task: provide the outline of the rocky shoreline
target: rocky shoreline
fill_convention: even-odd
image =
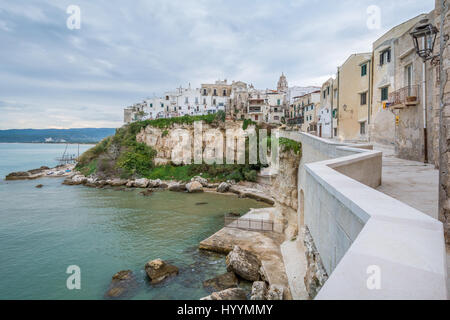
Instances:
[[[5,178],[6,181],[23,180],[33,180],[41,178],[49,177],[53,177],[57,178],[66,177],[73,175],[73,170],[75,166],[74,164],[68,164],[66,165],[60,165],[53,168],[50,168],[46,166],[42,166],[39,168],[26,171],[13,172],[7,175]]]
[[[250,188],[244,183],[238,183],[231,181],[216,183],[211,183],[206,179],[199,176],[193,177],[190,182],[185,182],[170,180],[166,181],[158,179],[152,180],[144,178],[138,179],[121,179],[119,178],[103,180],[96,177],[87,177],[75,172],[68,176],[63,182],[64,185],[82,185],[93,188],[120,187],[124,189],[144,189],[143,194],[149,195],[151,192],[165,190],[176,192],[198,193],[201,192],[215,192],[225,194],[236,195],[242,198],[250,198],[271,205],[275,205],[275,200],[269,195],[256,188]]]

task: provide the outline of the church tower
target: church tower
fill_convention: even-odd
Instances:
[[[287,93],[288,91],[288,83],[285,75],[282,72],[282,75],[281,75],[277,85],[277,91],[281,93]]]

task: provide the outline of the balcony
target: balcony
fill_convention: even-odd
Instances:
[[[419,95],[420,85],[412,85],[400,89],[389,94],[389,105],[395,109],[402,109],[406,107],[415,106],[420,103]]]
[[[249,113],[262,113],[262,108],[258,106],[250,106],[249,109]]]

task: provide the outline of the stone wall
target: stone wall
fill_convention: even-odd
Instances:
[[[450,51],[449,44],[450,40],[445,40],[450,34],[450,0],[436,0],[435,5],[435,25],[440,31],[436,40],[435,50],[434,55],[440,55],[439,72],[439,78],[437,79],[434,91],[440,106],[439,111],[441,112],[435,114],[435,131],[439,130],[440,134],[434,139],[433,146],[438,145],[440,150],[439,164],[440,172],[440,182],[439,199],[440,203],[439,210],[439,219],[443,222],[447,245],[450,245],[450,181],[449,177],[450,157],[450,61]]]
[[[309,295],[311,299],[314,299],[327,280],[328,276],[326,272],[316,247],[315,246],[314,241],[307,227],[303,227],[304,238],[304,242],[305,252],[307,263],[307,269],[306,274],[304,279],[306,290]]]

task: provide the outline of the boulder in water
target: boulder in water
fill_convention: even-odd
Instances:
[[[235,246],[233,250],[227,255],[226,260],[227,270],[232,271],[244,279],[251,281],[257,281],[260,279],[260,275],[259,271],[261,266],[261,262],[256,255],[248,251],[242,249],[238,246]]]
[[[156,284],[160,283],[169,277],[177,275],[179,271],[177,267],[166,263],[166,262],[160,259],[156,259],[148,262],[145,266],[146,273],[152,284]]]
[[[198,193],[203,192],[203,187],[201,183],[197,181],[193,181],[193,182],[187,184],[186,187],[186,188],[189,193]]]
[[[136,280],[136,278],[131,270],[125,270],[117,273],[112,277],[111,283],[105,295],[106,298],[110,298],[115,299],[127,297],[131,296],[134,290],[138,287],[138,283]]]
[[[233,288],[237,287],[238,283],[238,280],[236,276],[233,272],[228,272],[224,274],[223,274],[211,279],[207,280],[203,282],[203,286],[206,288],[210,288],[215,291],[221,291],[226,289]]]

